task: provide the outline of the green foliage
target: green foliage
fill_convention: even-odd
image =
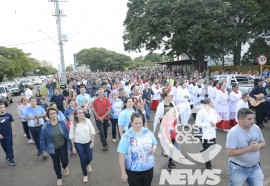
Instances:
[[[29,58],[31,54],[27,54],[22,51],[22,50],[15,48],[10,48],[0,47],[0,67],[1,65],[0,79],[3,79],[4,75],[8,78],[11,79],[15,77],[24,76],[28,74],[33,74],[36,69],[40,69],[40,74],[43,75],[53,74],[57,73],[57,69],[54,68],[50,65],[43,65],[37,60],[33,58]]]
[[[74,70],[73,69],[73,65],[71,63],[70,65],[66,67],[66,71],[69,72],[73,72]]]
[[[251,39],[266,31],[268,27],[263,24],[267,19],[269,24],[269,10],[261,11],[262,5],[258,4],[259,0],[168,0],[129,0],[128,5],[128,11],[124,22],[125,30],[123,38],[125,50],[130,51],[140,51],[144,49],[151,52],[158,49],[162,50],[163,52],[172,56],[178,56],[183,53],[187,54],[190,59],[195,59],[198,69],[202,70],[203,66],[202,63],[206,57],[217,58],[229,53],[234,53],[235,64],[240,64],[241,45]],[[262,0],[264,6],[270,3],[266,0]],[[263,18],[256,16],[261,14]]]
[[[249,65],[253,64],[256,65],[258,64],[257,59],[262,54],[267,56],[268,60],[268,64],[270,64],[269,62],[270,58],[270,48],[265,41],[265,39],[260,37],[260,38],[255,39],[255,41],[254,42],[250,44],[250,47],[248,51],[244,54],[243,59],[243,64],[245,65]]]
[[[110,51],[104,48],[92,48],[88,49],[84,49],[82,50],[76,55],[77,59],[77,63],[80,65],[85,64],[85,65],[89,65],[91,70],[94,71],[98,70],[102,71],[104,70],[108,71],[117,70],[124,70],[126,66],[127,68],[132,62],[132,61],[130,57],[123,54],[117,53],[113,51]]]

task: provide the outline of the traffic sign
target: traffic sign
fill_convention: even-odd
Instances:
[[[260,55],[258,58],[258,64],[261,65],[265,65],[267,62],[267,57],[264,55]]]

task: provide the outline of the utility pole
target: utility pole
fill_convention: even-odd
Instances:
[[[61,29],[61,17],[64,16],[62,11],[60,10],[59,6],[59,2],[66,2],[66,0],[47,0],[50,2],[54,2],[55,10],[55,14],[54,12],[53,16],[56,16],[56,21],[58,36],[58,42],[60,53],[60,58],[62,70],[62,75],[61,73],[63,83],[67,83],[66,75],[66,71],[64,57],[63,40],[64,42],[63,37]]]

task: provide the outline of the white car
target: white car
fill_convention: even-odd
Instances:
[[[42,84],[42,80],[38,78],[34,78],[36,79],[33,79],[32,83],[33,81],[33,85],[41,85]]]

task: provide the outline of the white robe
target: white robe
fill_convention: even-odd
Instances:
[[[216,138],[216,126],[212,126],[210,123],[210,122],[217,123],[220,119],[218,115],[214,109],[209,107],[203,106],[203,108],[198,111],[195,122],[195,125],[202,129],[202,139],[208,139],[208,140]]]
[[[248,102],[244,102],[243,98],[242,100],[241,98],[236,104],[236,109],[235,114],[236,112],[235,117],[237,119],[234,119],[238,122],[237,114],[240,109],[243,108],[249,108]]]
[[[193,93],[194,89],[195,86],[193,84],[189,84],[188,86],[188,90],[191,96],[190,101],[192,105],[194,102],[194,97]]]
[[[234,120],[235,119],[236,111],[236,105],[238,101],[242,98],[242,95],[241,90],[240,92],[239,90],[237,95],[233,90],[232,92],[230,92],[229,96],[229,100],[230,116],[230,120]]]
[[[152,89],[152,90],[154,94],[152,96],[152,100],[160,100],[161,98],[162,88],[157,88],[159,89],[153,88]]]
[[[216,107],[216,95],[218,91],[219,90],[215,87],[214,86],[211,90],[211,93],[209,98],[211,99],[214,106],[215,109]]]
[[[175,105],[176,105],[180,104],[178,103],[177,94],[180,87],[181,86],[175,87],[176,86],[172,87],[172,91],[173,99],[172,100]]]
[[[226,90],[224,94],[221,90],[218,90],[216,96],[216,107],[215,109],[219,114],[222,120],[227,121],[229,121],[230,120],[228,99],[228,93]]]
[[[199,105],[200,105],[200,101],[204,99],[206,94],[206,89],[205,89],[203,84],[202,84],[200,89],[197,84],[194,88],[193,94],[194,96],[194,104],[193,106],[195,107]]]
[[[178,107],[179,107],[180,116],[181,120],[181,124],[183,125],[187,125],[191,115],[191,111],[190,104],[188,100],[189,100],[191,96],[187,88],[183,89],[180,86],[177,92],[177,101],[178,105],[175,106]],[[187,97],[189,98],[184,98],[185,95],[189,96]]]

